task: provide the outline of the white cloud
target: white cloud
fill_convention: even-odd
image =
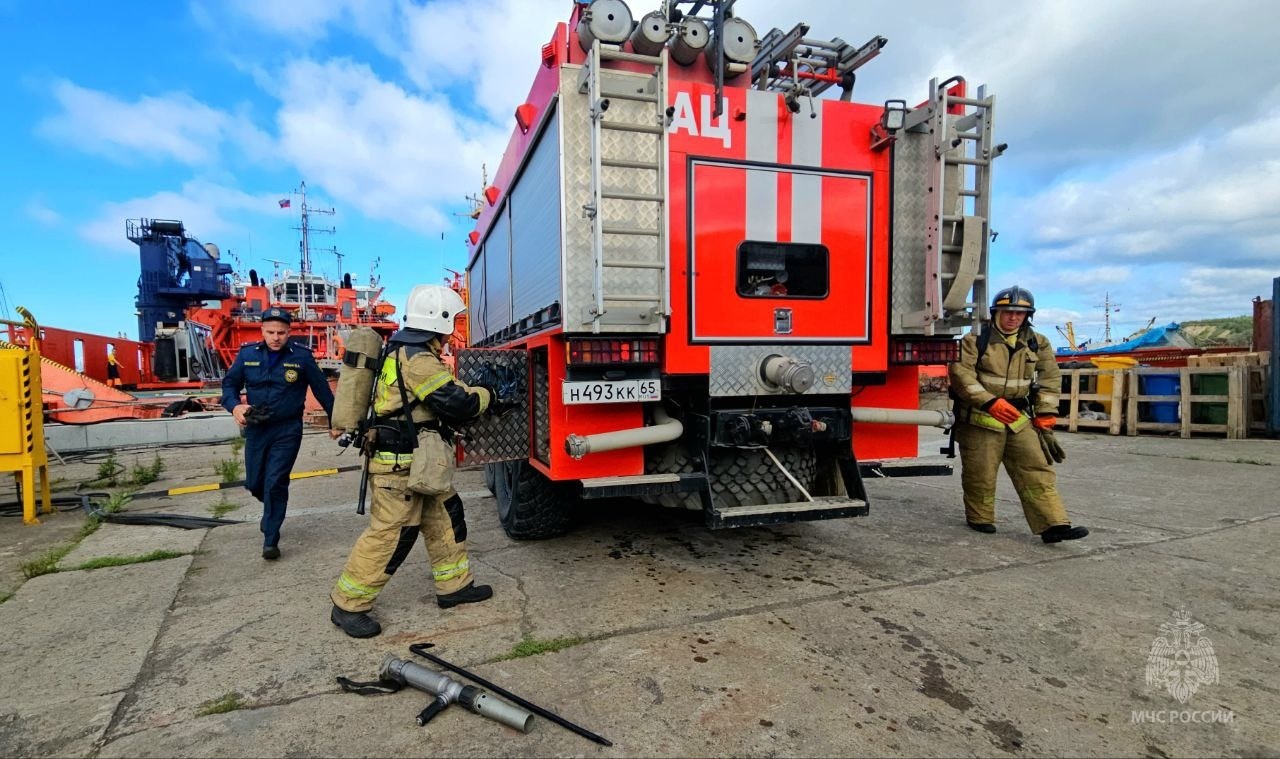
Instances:
[[[54,82],[52,92],[62,111],[40,121],[36,130],[45,138],[122,163],[168,160],[187,165],[209,165],[219,160],[223,143],[232,141],[252,155],[262,152],[266,138],[246,117],[229,114],[206,105],[185,93],[171,93],[159,96],[144,95],[132,102],[61,79]]]
[[[556,23],[567,20],[568,3],[545,0],[496,0],[492,2],[475,2],[471,0],[440,0],[421,6],[414,5],[403,8],[405,45],[401,58],[406,74],[416,85],[430,91],[463,91],[470,102],[452,104],[462,110],[479,109],[508,130],[514,125],[511,115],[516,105],[524,101],[539,64],[541,45],[549,41]]]
[[[189,234],[205,242],[216,242],[232,238],[242,238],[246,231],[243,221],[247,214],[260,214],[276,207],[277,195],[255,195],[221,185],[194,179],[183,185],[179,191],[161,191],[148,196],[102,204],[93,219],[79,227],[78,234],[85,241],[96,248],[115,253],[137,253],[137,246],[125,237],[125,220],[146,218],[181,220]]]
[[[372,218],[392,220],[425,233],[440,232],[449,222],[446,208],[463,205],[463,196],[476,190],[481,164],[498,156],[506,139],[506,130],[467,120],[440,98],[421,98],[378,78],[368,67],[346,61],[321,62],[299,61],[285,68],[280,95],[284,100],[278,115],[280,149],[308,180],[323,186],[335,199]]]
[[[32,199],[26,203],[23,210],[28,217],[45,227],[52,227],[61,224],[63,220],[61,214],[48,206],[42,197],[37,197]]]

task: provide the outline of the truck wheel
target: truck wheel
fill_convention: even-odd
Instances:
[[[717,498],[725,506],[757,505],[797,501],[804,497],[761,449],[713,449],[710,470],[712,489]],[[809,490],[812,486],[817,472],[817,460],[813,449],[788,446],[773,448],[774,453],[792,475]],[[651,449],[646,462],[646,471],[650,473],[687,473],[696,470],[683,445],[671,444],[656,450]],[[673,493],[643,497],[644,501],[672,508],[702,510],[702,502],[697,493]]]
[[[562,534],[569,530],[571,519],[570,504],[564,496],[563,490],[522,459],[492,465],[495,472],[495,493],[500,521],[508,537],[518,540],[551,538]]]

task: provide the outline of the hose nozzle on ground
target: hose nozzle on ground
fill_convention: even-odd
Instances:
[[[437,697],[418,717],[419,724],[423,725],[452,703],[459,703],[470,711],[518,730],[527,733],[534,715],[526,710],[502,701],[477,687],[460,683],[447,676],[410,661],[402,660],[392,654],[387,654],[382,662],[380,674],[381,679],[406,684]]]

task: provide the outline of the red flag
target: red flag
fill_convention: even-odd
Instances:
[[[287,198],[285,199],[278,200],[279,206],[281,209],[290,208],[291,204],[291,200]]]

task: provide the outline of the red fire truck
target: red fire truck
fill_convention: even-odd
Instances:
[[[497,385],[519,403],[515,411],[474,424],[463,443],[463,463],[484,464],[504,528],[514,538],[544,538],[567,530],[576,501],[623,496],[703,511],[711,528],[864,515],[869,508],[858,464],[917,455],[918,425],[947,426],[949,413],[918,411],[918,365],[953,361],[962,331],[985,317],[990,164],[1005,148],[992,142],[992,97],[958,77],[929,83],[929,99],[913,108],[900,99],[872,105],[853,102],[854,71],[877,56],[887,41],[877,35],[862,45],[812,38],[805,23],[759,36],[728,0],[668,0],[636,21],[622,0],[577,3],[546,45],[526,102],[515,108],[513,134],[469,241],[469,348],[458,352],[458,373],[464,380]]]

